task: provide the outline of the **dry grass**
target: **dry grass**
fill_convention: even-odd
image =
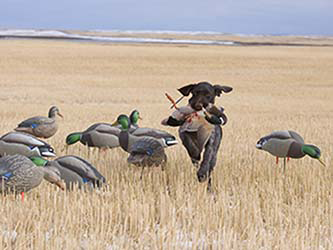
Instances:
[[[184,148],[180,145],[167,150],[169,161],[165,173],[156,168],[145,171],[143,182],[139,181],[140,169],[126,165],[126,153],[118,149],[110,151],[103,155],[94,152],[89,159],[107,178],[109,184],[103,190],[87,193],[81,191],[63,192],[46,183],[27,194],[25,202],[11,196],[0,198],[0,211],[2,218],[0,225],[0,249],[333,249],[333,172],[332,168],[333,140],[332,136],[333,126],[333,48],[287,47],[236,47],[149,45],[113,45],[48,41],[27,41],[1,40],[0,45],[0,106],[0,133],[8,132],[22,119],[38,114],[46,114],[50,105],[57,104],[65,117],[60,123],[60,131],[48,141],[56,148],[58,155],[64,154],[64,138],[70,132],[84,129],[92,123],[101,121],[112,122],[121,111],[127,113],[134,108],[139,109],[144,119],[141,125],[161,128],[160,121],[169,114],[169,104],[164,95],[165,91],[177,98],[177,87],[202,80],[234,86],[233,92],[219,99],[218,103],[225,107],[230,122],[224,127],[224,135],[217,165],[213,175],[213,194],[207,194],[206,185],[197,183],[195,170],[191,165]],[[321,148],[327,168],[322,167],[318,162],[307,157],[289,162],[286,173],[276,166],[273,156],[255,149],[256,139],[276,129],[293,129],[303,135],[306,141],[317,145]],[[71,153],[87,158],[87,150],[81,145],[74,145],[69,148]],[[176,128],[163,128],[175,134]]]

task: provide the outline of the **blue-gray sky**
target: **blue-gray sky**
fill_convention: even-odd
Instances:
[[[0,0],[0,28],[30,28],[53,29],[79,29],[83,30],[94,29],[150,30],[208,31],[251,34],[270,34],[333,35],[333,0],[199,0],[90,0]]]

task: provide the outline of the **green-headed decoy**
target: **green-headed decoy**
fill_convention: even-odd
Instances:
[[[42,116],[36,116],[23,121],[15,128],[15,131],[28,133],[41,138],[48,138],[54,135],[57,131],[58,130],[58,126],[56,120],[56,115],[63,117],[60,113],[59,110],[56,106],[52,106],[49,110],[48,117]]]
[[[33,156],[54,157],[55,153],[54,149],[47,143],[41,140],[30,134],[19,132],[10,132],[0,137],[0,156],[18,154],[24,155],[28,157]]]
[[[73,144],[79,141],[84,145],[87,145],[88,147],[107,148],[114,148],[119,146],[119,142],[118,137],[121,130],[121,125],[117,125],[115,126],[111,124],[107,123],[97,123],[92,125],[82,132],[74,132],[68,135],[66,139],[66,144],[69,145]],[[131,117],[131,122],[130,131],[133,131],[138,128],[137,122],[141,118],[137,110],[133,110],[130,115]]]
[[[21,193],[23,198],[23,192],[26,192],[38,186],[42,181],[44,179],[56,185],[63,190],[65,186],[62,182],[58,171],[37,166],[27,157],[22,155],[17,154],[15,155],[10,155],[0,158],[0,192],[5,193]]]
[[[90,126],[89,128],[82,132],[75,132],[68,135],[66,139],[66,144],[69,145],[73,144],[79,141],[84,145],[87,145],[88,147],[107,148],[114,148],[119,146],[119,142],[118,137],[120,132],[122,131],[118,128],[107,123],[97,123]]]
[[[40,157],[29,157],[37,166],[42,166],[46,168],[51,170],[55,169],[60,172],[60,177],[65,183],[67,189],[72,189],[74,185],[78,185],[79,188],[82,188],[85,183],[93,187],[100,187],[104,182],[105,184],[105,179],[99,171],[92,165],[87,161],[77,156],[71,155],[66,155],[68,156],[63,156],[56,159],[52,161],[49,161]]]
[[[312,158],[317,159],[321,164],[325,165],[320,158],[321,154],[320,149],[316,146],[304,143],[304,139],[297,133],[293,131],[289,130],[283,130],[279,131],[275,131],[268,135],[263,137],[257,142],[256,147],[263,150],[268,152],[277,157],[277,159],[282,156],[284,159],[284,167],[285,165],[285,161],[286,157],[295,158],[301,158],[308,154]]]

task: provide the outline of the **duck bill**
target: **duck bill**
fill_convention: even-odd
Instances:
[[[317,160],[324,166],[326,167],[325,163],[319,158]]]
[[[141,120],[143,120],[143,118],[139,115],[138,119]]]
[[[65,184],[60,180],[53,183],[60,188],[60,189],[64,191],[65,189]]]
[[[116,121],[110,125],[115,126],[119,125],[118,121]]]
[[[61,117],[62,118],[64,118],[62,114],[58,112],[57,115]]]

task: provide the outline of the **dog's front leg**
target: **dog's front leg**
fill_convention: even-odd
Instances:
[[[208,178],[210,178],[210,175],[216,163],[217,158],[217,154],[220,144],[222,137],[222,130],[220,126],[216,125],[208,141],[205,146],[204,156],[203,157],[203,161],[201,162],[199,170],[197,171],[197,175],[199,182],[203,182]]]
[[[201,151],[198,146],[198,142],[196,137],[196,133],[190,132],[179,132],[179,135],[182,141],[182,142],[186,149],[190,157],[192,162],[195,167],[199,167],[199,163],[201,156],[200,158]]]

